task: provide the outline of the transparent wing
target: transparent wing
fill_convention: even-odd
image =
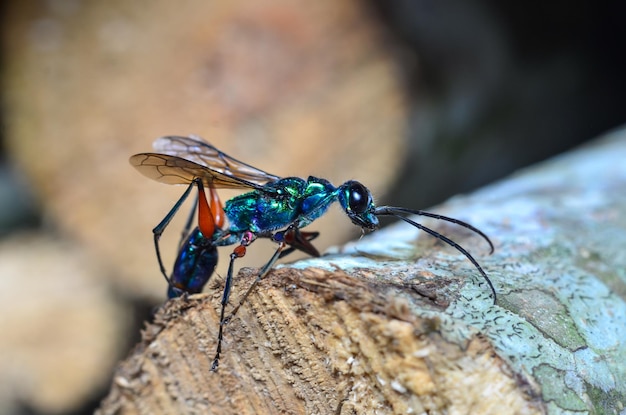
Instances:
[[[197,178],[201,178],[206,187],[234,189],[262,189],[260,185],[240,178],[233,175],[225,174],[220,171],[196,163],[174,155],[151,153],[140,153],[130,157],[129,161],[138,171],[147,177],[162,183],[171,184],[188,184]]]
[[[260,185],[264,185],[268,182],[277,180],[281,177],[263,171],[229,156],[203,140],[199,137],[195,136],[186,137],[178,136],[163,136],[154,141],[153,147],[157,153],[161,153],[190,161],[210,169],[223,175],[234,177]]]

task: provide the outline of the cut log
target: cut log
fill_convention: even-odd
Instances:
[[[278,267],[265,278],[225,328],[224,353],[217,373],[210,370],[215,350],[222,282],[216,278],[208,293],[167,302],[145,328],[142,341],[117,371],[109,395],[102,403],[100,414],[171,413],[258,414],[403,414],[410,413],[451,414],[620,413],[626,402],[626,204],[626,136],[623,130],[584,148],[546,162],[468,196],[453,199],[434,211],[470,222],[488,234],[496,246],[496,253],[487,257],[488,247],[479,237],[451,224],[429,220],[421,222],[465,246],[486,270],[498,293],[495,306],[488,285],[468,260],[457,251],[405,224],[395,225],[320,257]],[[230,308],[255,278],[256,269],[243,269],[236,278]]]

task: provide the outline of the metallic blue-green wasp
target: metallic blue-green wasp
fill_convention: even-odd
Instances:
[[[233,316],[255,286],[270,270],[280,257],[297,249],[314,256],[320,255],[311,242],[319,233],[300,231],[323,215],[333,202],[338,202],[350,220],[366,232],[379,228],[378,216],[394,216],[437,238],[461,252],[476,268],[488,284],[495,303],[496,293],[492,283],[476,260],[460,245],[441,234],[405,216],[411,214],[447,221],[467,228],[485,238],[493,253],[493,244],[483,232],[469,224],[460,220],[429,212],[389,206],[376,206],[369,190],[354,179],[335,187],[327,180],[311,176],[307,179],[293,177],[281,178],[232,158],[198,137],[165,136],[154,141],[155,152],[136,154],[130,158],[131,164],[147,177],[168,184],[187,184],[188,188],[167,215],[153,230],[157,257],[161,271],[168,283],[168,294],[170,298],[186,293],[200,292],[217,264],[217,246],[236,245],[231,254],[221,303],[220,324],[212,371],[218,368],[223,336],[223,326]],[[257,277],[228,318],[224,315],[231,289],[235,260],[245,255],[247,247],[258,238],[269,238],[278,244],[275,253],[261,269]],[[172,275],[168,277],[160,255],[159,238],[194,186],[198,188],[198,226],[189,233],[194,213],[187,222]],[[247,192],[227,200],[223,207],[215,189],[241,189]],[[209,188],[209,199],[204,190]]]

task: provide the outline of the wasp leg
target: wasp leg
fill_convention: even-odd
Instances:
[[[181,206],[188,197],[195,183],[193,181],[187,188],[183,194],[159,224],[153,229],[154,241],[157,258],[159,264],[160,270],[168,284],[171,285],[170,280],[164,267],[160,252],[159,243],[160,238],[163,233],[165,229],[169,224]]]
[[[232,286],[234,263],[237,258],[243,257],[246,253],[246,249],[255,239],[255,235],[251,232],[245,232],[240,243],[233,251],[230,255],[230,260],[224,287],[221,304],[220,319],[218,333],[217,344],[215,356],[211,367],[211,371],[216,371],[219,365],[219,360],[221,353],[221,347],[223,339],[223,329],[226,323],[225,314],[225,308],[228,302]]]

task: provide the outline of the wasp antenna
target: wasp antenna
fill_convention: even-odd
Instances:
[[[405,220],[403,216],[399,215],[399,213],[413,214],[428,217],[453,223],[471,230],[479,235],[489,244],[490,250],[489,254],[493,254],[494,250],[494,246],[489,237],[479,229],[464,221],[450,217],[425,211],[399,207],[385,206],[376,208],[374,214],[379,215],[390,215]]]
[[[495,305],[497,299],[495,289],[491,281],[477,261],[473,257],[470,253],[457,243],[445,236],[419,223],[400,215],[395,212],[396,208],[383,207],[377,209],[377,215],[382,215],[393,216],[398,218],[442,241],[458,250],[460,252],[473,264],[483,277],[487,283],[492,293]],[[464,222],[453,220],[451,221],[455,223],[460,222],[461,227],[464,224],[471,229],[475,229],[478,233],[482,235],[491,243],[487,237],[483,233],[472,227]],[[398,211],[405,213],[415,213],[411,210],[402,208],[397,208]],[[427,212],[423,212],[421,213],[428,213],[424,216],[434,217],[436,218],[442,215],[431,214]],[[452,219],[454,218],[443,217],[443,220]],[[380,211],[380,213],[378,209],[384,209]]]

